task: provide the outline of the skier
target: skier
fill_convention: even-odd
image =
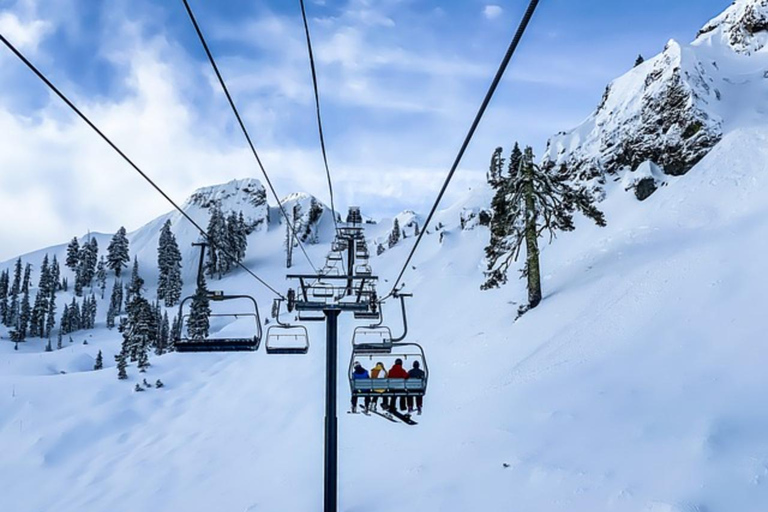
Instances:
[[[354,369],[352,375],[353,379],[370,379],[369,372],[358,362],[354,362]],[[352,412],[356,414],[357,405],[358,401],[358,397],[353,395],[351,400],[352,406]],[[369,410],[370,404],[370,397],[366,396],[364,399],[364,405],[366,414]]]
[[[375,366],[370,373],[370,377],[373,379],[384,379],[388,377],[387,372],[382,362],[377,362]],[[382,397],[382,407],[384,410],[388,410],[388,401],[387,397]],[[373,407],[377,407],[378,397],[373,397],[372,404],[373,402]],[[375,389],[376,392],[381,393],[385,391],[384,389]]]
[[[413,361],[412,369],[408,372],[409,378],[414,379],[424,379],[425,375],[424,371],[420,369],[420,365],[419,361]],[[422,412],[423,402],[423,396],[416,396],[416,402],[417,412],[420,416]],[[413,397],[409,396],[407,399],[408,409],[409,413],[413,412]]]
[[[395,359],[395,363],[389,371],[388,375],[390,379],[407,379],[409,376],[408,372],[402,367],[403,361],[399,358]],[[405,412],[406,409],[406,400],[404,396],[400,396],[400,409]],[[394,397],[390,403],[391,409],[395,409],[396,405]]]

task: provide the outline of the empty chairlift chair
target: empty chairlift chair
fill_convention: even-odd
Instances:
[[[211,304],[232,304],[239,300],[240,305],[236,311],[225,311],[213,313],[209,316],[210,325],[209,329],[210,335],[206,337],[194,337],[189,335],[189,311],[185,312],[185,306],[194,300],[194,296],[186,297],[179,306],[179,316],[181,320],[181,332],[177,333],[174,341],[174,345],[177,352],[216,352],[239,351],[254,351],[258,349],[262,338],[262,327],[257,303],[253,297],[245,295],[225,295],[221,292],[211,292],[207,295]]]
[[[281,322],[279,317],[281,300],[277,299],[274,304],[272,314],[276,321],[276,325],[270,326],[267,331],[267,335],[265,347],[267,353],[277,355],[303,355],[308,353],[309,347],[309,338],[307,329],[302,325],[291,325]]]

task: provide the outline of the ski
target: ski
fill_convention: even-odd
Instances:
[[[388,420],[394,423],[395,423],[399,422],[394,417],[386,413],[382,413],[374,408],[370,410],[370,412]]]
[[[418,423],[412,419],[411,414],[404,414],[394,409],[390,409],[389,412],[390,414],[404,423],[413,426],[418,425]]]

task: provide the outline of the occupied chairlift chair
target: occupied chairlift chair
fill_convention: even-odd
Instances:
[[[381,321],[377,324],[366,327],[358,327],[353,334],[351,355],[348,372],[351,393],[353,397],[417,397],[426,395],[429,372],[425,353],[422,346],[413,342],[403,342],[407,334],[408,328],[404,299],[411,295],[400,295],[404,332],[400,337],[394,338],[389,328],[381,325]],[[353,378],[354,363],[366,361],[369,370],[378,362],[386,361],[385,366],[388,370],[397,358],[402,359],[407,370],[413,360],[418,361],[425,375],[423,379],[401,379],[397,378],[373,379],[357,379]]]
[[[292,325],[281,322],[280,317],[280,310],[283,299],[275,299],[272,310],[272,315],[276,322],[276,325],[270,326],[267,331],[265,347],[267,353],[275,355],[303,355],[308,353],[309,347],[309,339],[308,332],[305,326],[301,325]]]

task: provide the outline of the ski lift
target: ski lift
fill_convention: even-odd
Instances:
[[[334,252],[339,252],[346,251],[348,246],[346,241],[345,240],[335,239],[332,243],[331,248],[333,253]]]
[[[377,352],[369,350],[365,347],[353,347],[348,372],[350,383],[350,389],[353,397],[418,397],[426,395],[429,372],[426,358],[423,348],[417,343],[407,342],[409,343],[392,343],[389,350],[385,352]],[[401,360],[406,371],[413,367],[413,363],[417,362],[419,367],[424,373],[424,378],[379,378],[357,379],[353,377],[354,366],[357,361],[370,371],[377,363],[382,363],[388,372],[397,359]]]
[[[175,334],[174,345],[177,352],[215,352],[238,351],[254,351],[258,350],[262,337],[262,328],[257,304],[254,298],[248,295],[226,295],[220,291],[208,293],[208,299],[212,302],[228,302],[240,300],[251,303],[247,310],[209,314],[210,330],[217,335],[204,338],[189,338],[187,326],[190,314],[184,312],[184,306],[195,297],[193,296],[186,297],[179,306],[179,317],[181,321],[180,331]]]
[[[378,325],[361,326],[354,329],[352,341],[353,351],[359,354],[375,354],[388,353],[392,351],[393,341],[392,331],[389,327]]]
[[[361,259],[368,259],[369,253],[367,245],[365,241],[358,241],[356,245],[356,250],[355,254],[356,258]]]
[[[366,264],[360,264],[362,265],[357,265],[355,268],[355,272],[357,275],[364,276],[368,276],[372,275],[372,269],[370,265]]]
[[[321,302],[327,302],[327,299],[334,299],[336,292],[335,288],[332,284],[320,281],[319,281],[310,287],[310,292],[313,298],[317,299]]]
[[[273,304],[272,315],[276,322],[276,325],[268,327],[265,348],[267,353],[275,355],[303,355],[308,353],[309,347],[309,339],[308,332],[305,326],[301,325],[292,325],[281,322],[279,315],[282,299],[275,299]]]
[[[397,338],[393,337],[390,328],[379,324],[366,327],[357,327],[353,333],[352,349],[348,372],[352,397],[420,397],[426,394],[429,371],[425,353],[422,346],[413,342],[402,342],[408,331],[407,319],[404,299],[410,295],[400,294],[404,333]],[[406,370],[416,362],[424,374],[423,378],[398,378],[354,379],[353,372],[355,363],[359,362],[370,369],[380,361],[388,371],[397,359],[401,359]]]
[[[342,260],[342,256],[341,252],[331,251],[327,256],[327,261],[330,262],[341,262]]]

